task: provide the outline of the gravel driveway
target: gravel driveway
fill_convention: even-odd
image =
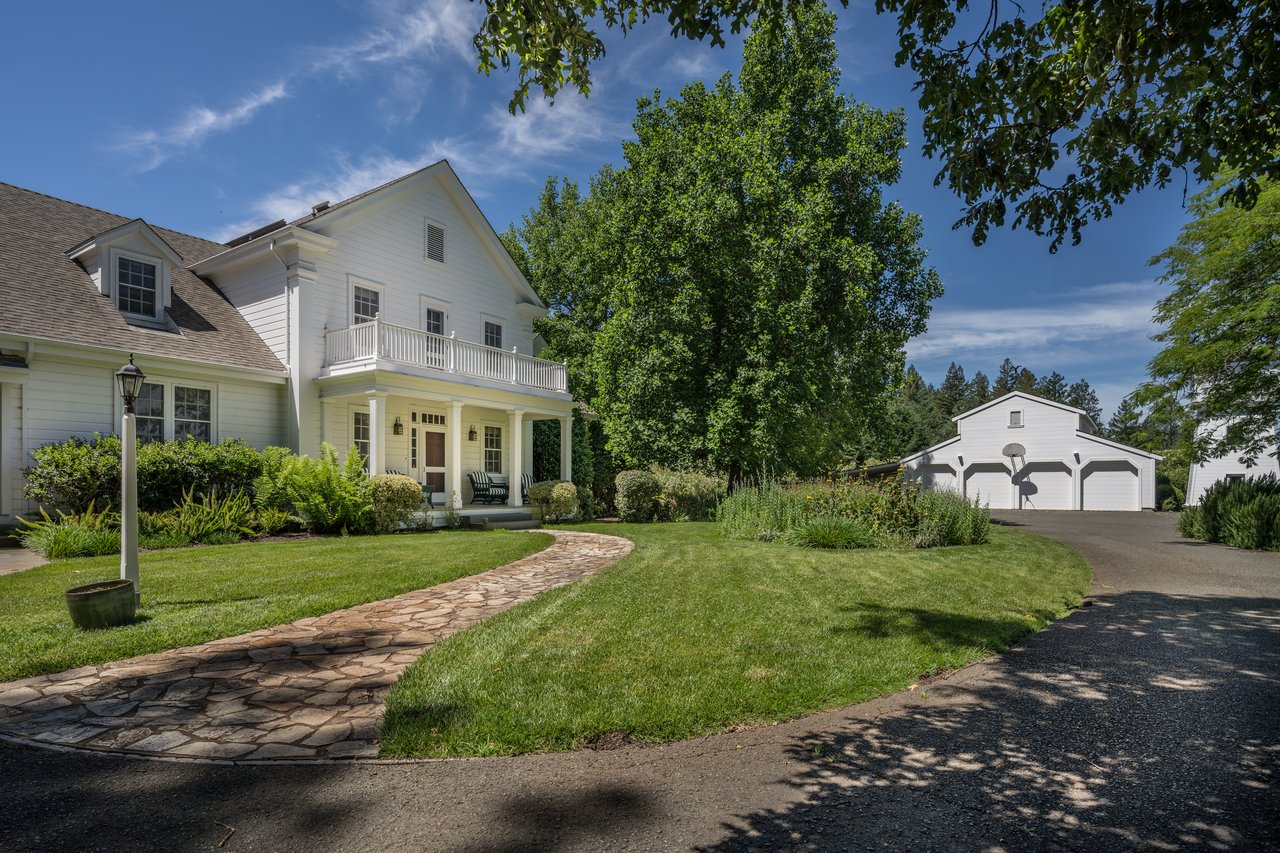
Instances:
[[[1266,848],[1280,823],[1275,781],[1280,746],[1280,557],[1180,541],[1167,514],[1007,512],[1000,519],[1065,542],[1083,552],[1094,568],[1096,601],[999,657],[891,697],[785,724],[652,748],[404,765],[239,767],[157,762],[39,751],[0,745],[0,847],[12,850],[292,850],[762,850],[933,849]]]

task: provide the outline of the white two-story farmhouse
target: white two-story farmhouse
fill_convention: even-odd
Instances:
[[[113,374],[132,354],[148,378],[137,407],[140,438],[195,437],[209,442],[235,436],[259,447],[275,444],[313,455],[323,442],[360,448],[374,474],[397,469],[435,487],[438,503],[471,501],[467,472],[484,471],[500,482],[531,471],[533,420],[559,419],[563,475],[568,476],[572,408],[564,364],[535,357],[532,321],[546,310],[449,164],[443,161],[345,201],[317,204],[311,214],[293,222],[277,222],[222,245],[5,184],[0,189],[0,522],[31,509],[23,495],[23,475],[32,450],[48,442],[117,431],[122,409]]]
[[[958,435],[900,461],[907,476],[928,487],[956,491],[996,509],[1123,510],[1132,511],[1155,508],[1155,463],[1163,457],[1099,437],[1091,417],[1080,409],[1019,392],[1013,392],[955,417]]]

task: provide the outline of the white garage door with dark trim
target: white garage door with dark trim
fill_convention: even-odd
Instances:
[[[970,466],[966,471],[965,482],[965,494],[969,500],[977,500],[993,509],[1011,509],[1011,485],[1010,474],[1007,468],[997,463],[982,463]]]
[[[1062,462],[1030,462],[1021,467],[1014,476],[1014,481],[1017,487],[1021,509],[1068,510],[1073,509],[1072,492],[1073,479],[1071,469]]]
[[[1137,467],[1129,461],[1112,461],[1095,461],[1087,464],[1082,471],[1083,509],[1109,511],[1141,511],[1140,480]]]

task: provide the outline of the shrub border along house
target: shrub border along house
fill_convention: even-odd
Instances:
[[[1185,537],[1252,550],[1280,550],[1280,478],[1272,472],[1265,475],[1218,481],[1205,490],[1198,506],[1186,506],[1179,519],[1179,532]]]

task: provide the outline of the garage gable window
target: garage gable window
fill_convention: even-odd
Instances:
[[[1020,428],[1024,426],[1022,410],[1011,410],[1009,418],[1009,428]]]

